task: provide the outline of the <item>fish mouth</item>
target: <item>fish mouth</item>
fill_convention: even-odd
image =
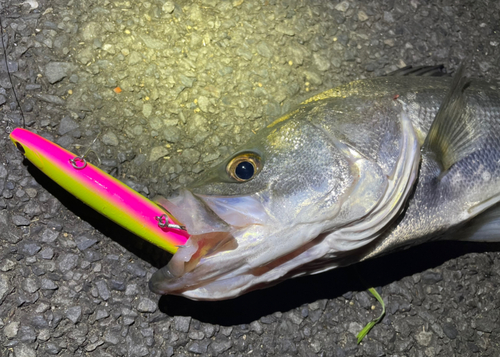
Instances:
[[[316,239],[323,227],[309,224],[296,224],[292,227],[281,225],[271,214],[267,215],[262,214],[265,209],[258,195],[251,197],[221,197],[196,195],[184,189],[179,197],[167,199],[155,199],[186,226],[191,235],[187,242],[177,251],[167,265],[154,273],[149,282],[150,291],[164,295],[179,295],[194,300],[214,301],[234,298],[250,291],[273,285],[286,278],[297,275],[295,269],[324,255],[328,249],[328,245],[323,243],[323,237]],[[290,240],[283,245],[283,236],[286,229]],[[252,211],[259,213],[252,216]]]
[[[192,299],[199,299],[200,291],[214,285],[214,282],[228,279],[233,280],[231,289],[234,289],[234,280],[238,278],[236,272],[245,262],[234,252],[241,248],[235,236],[239,236],[251,227],[261,226],[269,220],[258,199],[250,197],[217,197],[197,195],[184,188],[178,196],[166,199],[162,197],[156,197],[155,201],[164,207],[182,223],[190,234],[188,241],[178,249],[167,265],[154,273],[149,283],[149,287],[153,292],[165,295],[169,294],[186,296]],[[213,300],[221,298],[205,292],[203,300]]]
[[[227,251],[233,250],[237,248],[236,241],[229,232],[212,232],[204,234],[192,236],[191,235],[185,245],[179,248],[167,265],[154,273],[149,282],[150,290],[156,293],[164,295],[184,295],[189,297],[189,291],[193,291],[202,287],[218,279],[224,273],[221,271],[200,271],[200,267],[204,268],[203,261]]]

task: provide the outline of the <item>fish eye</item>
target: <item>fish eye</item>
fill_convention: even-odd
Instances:
[[[262,167],[261,160],[259,156],[254,153],[242,153],[230,160],[226,168],[226,172],[230,177],[239,182],[245,182],[250,180],[256,176],[260,171]]]

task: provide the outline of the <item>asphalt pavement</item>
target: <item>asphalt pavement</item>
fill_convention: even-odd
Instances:
[[[323,356],[500,356],[500,244],[437,242],[319,275],[295,279],[224,302],[197,302],[174,296],[161,297],[150,292],[147,283],[153,272],[166,263],[171,256],[125,231],[79,202],[24,160],[7,136],[14,128],[23,126],[81,155],[99,134],[88,159],[147,197],[166,195],[186,184],[252,136],[255,132],[311,95],[353,80],[382,75],[407,65],[443,65],[451,72],[466,61],[467,75],[500,82],[500,2],[496,1],[304,1],[203,0],[199,1],[73,0],[0,1],[0,15],[10,77],[1,54],[0,76],[0,356]],[[366,289],[375,286],[387,304],[387,314],[358,346],[356,336],[363,326],[380,313],[380,306]]]

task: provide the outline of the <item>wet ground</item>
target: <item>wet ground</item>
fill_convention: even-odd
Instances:
[[[443,65],[451,71],[466,59],[468,75],[500,81],[500,4],[496,1],[442,1],[437,4],[423,0],[369,2],[357,1],[121,1],[99,0],[67,1],[0,1],[3,33],[11,79],[2,60],[0,70],[0,316],[0,356],[184,356],[207,355],[304,356],[497,356],[500,352],[500,245],[437,242],[321,275],[297,279],[229,301],[208,303],[153,295],[146,284],[152,273],[170,257],[111,223],[62,190],[21,157],[7,136],[14,128],[22,126],[23,118],[12,89],[16,90],[27,127],[73,152],[82,153],[100,132],[88,158],[99,166],[146,196],[165,195],[187,183],[252,136],[255,132],[308,96],[352,80],[377,76],[408,65]],[[365,288],[375,285],[387,304],[387,315],[358,346],[355,336],[367,322],[378,315],[381,309]]]

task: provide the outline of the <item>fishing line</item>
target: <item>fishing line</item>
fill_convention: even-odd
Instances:
[[[2,17],[0,15],[0,38],[2,46],[4,57],[4,61],[9,80],[11,84],[12,88],[13,94],[19,108],[23,123],[23,128],[26,129],[26,122],[24,114],[14,86],[11,74],[9,68],[7,57],[7,52],[4,39],[3,37],[4,33],[4,29]],[[92,145],[96,142],[100,134],[100,131],[82,156],[78,156],[74,159],[78,159],[83,163],[83,166],[78,166],[78,164],[74,163],[74,167],[80,169],[85,167],[86,163],[85,156],[90,152],[94,152],[97,158],[99,167],[101,165],[101,161],[99,156],[95,151],[91,150]],[[6,31],[5,30],[5,34],[8,35]]]
[[[99,132],[88,148],[83,155],[74,157],[73,159],[69,159],[72,165],[75,169],[80,170],[86,167],[87,165],[86,155],[90,152],[94,152],[95,153],[99,163],[99,167],[101,165],[101,161],[99,157],[95,151],[91,149],[93,144],[96,142],[100,134],[100,132]],[[76,163],[81,161],[81,164]]]
[[[4,60],[6,68],[7,73],[11,84],[13,93],[18,106],[20,111],[23,122],[23,128],[27,127],[26,126],[25,124],[26,122],[22,108],[16,92],[15,87],[13,83],[11,74],[9,68],[7,57],[7,52],[3,36],[4,34],[4,29],[1,15],[0,18],[0,35],[4,56]],[[5,30],[5,34],[9,35],[7,33]]]

